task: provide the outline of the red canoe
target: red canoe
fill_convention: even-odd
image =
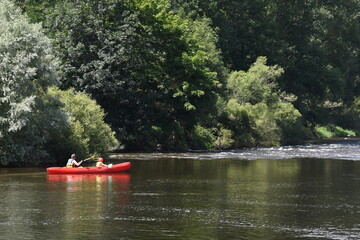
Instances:
[[[61,167],[51,167],[47,168],[47,173],[52,174],[90,174],[97,173],[116,173],[125,171],[129,170],[131,166],[130,162],[126,162],[122,163],[113,165],[110,167],[105,166],[101,167],[79,167],[75,168]]]

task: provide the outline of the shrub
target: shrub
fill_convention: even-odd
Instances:
[[[241,71],[236,71],[230,74],[228,80],[227,87],[230,93],[230,99],[227,104],[226,109],[229,120],[229,128],[233,131],[235,136],[236,146],[263,145],[263,146],[278,145],[288,140],[284,137],[292,137],[283,133],[289,129],[292,124],[299,124],[299,120],[301,116],[300,112],[292,104],[297,98],[293,95],[280,91],[278,86],[275,80],[283,74],[283,69],[278,66],[266,66],[266,57],[259,57],[255,63],[250,68],[247,72]]]
[[[36,24],[30,24],[28,20],[17,7],[15,7],[12,1],[0,0],[0,165],[20,166],[29,165],[37,165],[50,156],[45,146],[51,139],[51,135],[55,135],[66,123],[66,118],[59,108],[60,103],[55,99],[48,95],[47,90],[48,86],[57,84],[57,70],[58,62],[52,52],[52,47],[49,39],[43,34],[41,26]]]
[[[357,135],[357,133],[356,132],[352,130],[348,130],[343,128],[339,126],[332,125],[328,125],[326,126],[317,126],[316,125],[315,130],[317,134],[320,138],[325,138],[344,137],[353,137]]]
[[[93,100],[86,94],[82,93],[76,93],[71,89],[64,91],[60,90],[57,88],[51,88],[49,91],[53,96],[59,98],[64,104],[63,111],[67,113],[69,117],[70,123],[64,130],[62,135],[56,137],[53,141],[57,143],[55,152],[58,157],[64,157],[64,153],[67,156],[74,152],[78,153],[77,155],[81,157],[85,157],[91,154],[105,154],[119,146],[119,143],[115,137],[115,133],[111,129],[104,121],[105,114],[103,109]]]
[[[208,128],[198,125],[196,125],[194,130],[192,138],[192,142],[191,146],[197,149],[213,149],[213,145],[216,139],[215,135],[214,134],[214,129]]]

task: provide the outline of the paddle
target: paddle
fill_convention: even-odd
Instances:
[[[90,157],[83,160],[81,161],[84,162],[94,158],[96,156],[94,155]]]

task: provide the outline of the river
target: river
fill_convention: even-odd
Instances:
[[[0,239],[100,239],[215,239],[283,240],[334,239],[348,240],[360,238],[360,140],[349,140],[336,142],[267,148],[256,148],[233,151],[193,152],[185,153],[115,154],[106,162],[113,163],[129,161],[133,164],[131,170],[125,173],[104,175],[46,175],[46,169],[38,168],[14,169],[0,169]]]

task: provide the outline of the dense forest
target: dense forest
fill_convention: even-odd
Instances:
[[[309,139],[336,136],[355,136],[360,130],[360,54],[360,0],[288,0],[235,0],[63,0],[0,0],[0,165],[7,166],[50,164],[62,161],[74,152],[83,157],[92,154],[105,154],[110,151],[183,151],[191,149],[230,149],[255,146],[269,146],[300,143]]]

